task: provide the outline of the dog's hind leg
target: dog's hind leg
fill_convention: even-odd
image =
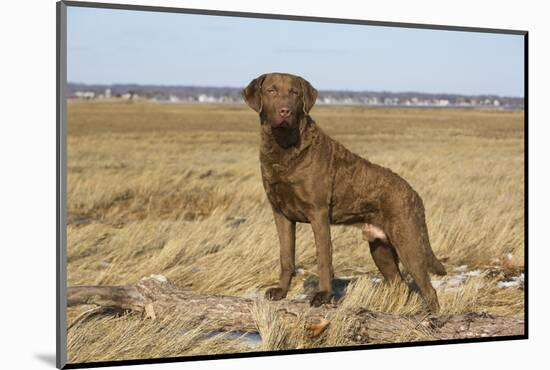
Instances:
[[[392,245],[388,242],[386,234],[382,229],[367,223],[365,224],[358,224],[357,227],[361,228],[363,236],[363,239],[369,242],[369,248],[375,264],[382,274],[386,281],[391,282],[403,280],[398,264],[398,257],[396,252]]]
[[[394,246],[405,268],[409,273],[417,285],[424,300],[429,310],[434,313],[438,312],[440,308],[436,292],[431,283],[429,273],[432,261],[428,260],[428,256],[425,249],[423,234],[418,229],[418,224],[412,221],[414,217],[409,218],[402,214],[392,221],[392,225],[388,232],[389,239]]]
[[[409,272],[417,285],[428,308],[430,312],[434,313],[438,313],[440,308],[438,300],[437,294],[431,283],[430,277],[426,268],[423,264],[417,262],[413,256],[413,260],[409,263]]]
[[[379,239],[369,241],[369,248],[375,264],[378,268],[387,282],[402,281],[402,276],[398,264],[398,256],[393,247],[389,244],[384,242]]]

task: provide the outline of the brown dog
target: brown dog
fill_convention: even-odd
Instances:
[[[266,291],[266,298],[278,301],[286,296],[295,268],[295,222],[311,223],[316,246],[320,289],[311,300],[311,305],[316,306],[330,302],[332,297],[331,281],[333,277],[330,224],[342,224],[358,226],[362,229],[364,238],[369,241],[370,250],[375,263],[387,281],[402,279],[398,264],[399,258],[415,281],[431,312],[438,312],[439,306],[436,292],[432,286],[428,273],[445,274],[445,269],[435,256],[430,246],[422,201],[420,197],[406,181],[388,169],[372,163],[352,153],[343,146],[326,135],[310,117],[309,112],[316,100],[318,93],[307,81],[300,77],[281,73],[263,74],[251,82],[242,92],[245,102],[260,115],[262,142],[260,152],[262,178],[266,193],[272,207],[280,244],[280,256],[281,268],[279,286]]]

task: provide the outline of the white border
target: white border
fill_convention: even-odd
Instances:
[[[0,90],[2,105],[1,183],[2,229],[1,233],[3,286],[1,311],[4,325],[1,331],[3,345],[2,368],[53,368],[55,346],[55,0],[7,1],[3,6],[1,27],[2,43],[2,84]],[[185,369],[246,369],[292,367],[328,369],[341,367],[449,369],[481,368],[514,369],[544,361],[547,348],[548,315],[545,309],[548,305],[547,266],[550,257],[544,230],[548,229],[546,217],[550,192],[546,146],[550,121],[547,108],[549,96],[549,24],[544,2],[491,0],[450,2],[434,1],[362,1],[342,0],[335,2],[279,0],[275,2],[261,2],[248,0],[158,1],[113,1],[121,3],[343,18],[495,28],[527,29],[530,33],[530,188],[530,298],[530,340],[522,341],[407,348],[335,353],[136,366],[127,368]]]

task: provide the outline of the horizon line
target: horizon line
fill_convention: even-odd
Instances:
[[[328,92],[332,91],[337,92],[368,93],[381,93],[404,94],[444,95],[450,95],[474,97],[491,96],[502,98],[508,98],[525,99],[525,95],[520,96],[508,95],[504,95],[496,93],[468,94],[464,93],[438,92],[425,92],[412,90],[404,91],[380,90],[365,90],[343,89],[316,89],[320,92]],[[145,87],[149,86],[168,87],[180,87],[203,88],[215,88],[238,89],[242,89],[246,86],[238,86],[240,87],[230,86],[194,85],[176,84],[149,83],[145,84],[143,83],[127,82],[105,83],[95,83],[81,82],[67,81],[67,84],[94,86],[92,85],[101,86],[130,85]]]

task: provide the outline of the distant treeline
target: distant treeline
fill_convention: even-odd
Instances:
[[[471,95],[449,94],[438,94],[415,92],[391,92],[328,90],[320,90],[319,94],[318,103],[333,104],[406,105],[471,106],[496,106],[510,108],[523,108],[525,99],[518,97],[509,97],[493,95]],[[241,102],[241,88],[229,87],[176,86],[127,84],[115,84],[111,85],[72,83],[68,83],[68,97],[78,96],[109,97],[138,97],[163,101],[191,101],[208,102],[212,101],[229,102]]]

